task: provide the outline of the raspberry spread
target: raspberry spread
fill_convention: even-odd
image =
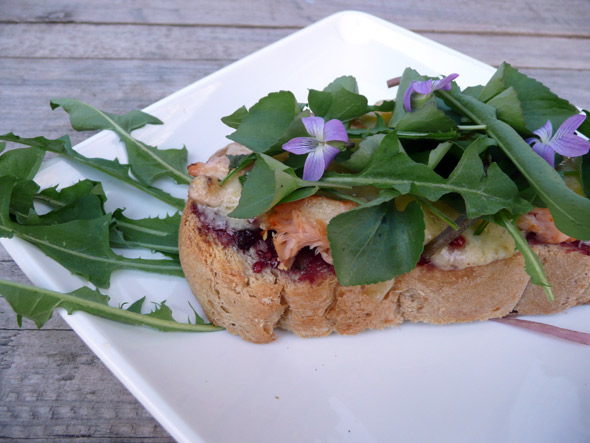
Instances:
[[[291,268],[287,271],[278,269],[279,261],[272,239],[272,234],[263,239],[263,230],[255,225],[248,229],[233,230],[227,226],[222,226],[218,223],[212,224],[204,210],[198,205],[194,203],[190,206],[192,212],[199,221],[199,229],[205,232],[208,236],[213,237],[224,247],[234,247],[242,252],[252,254],[255,258],[252,268],[253,273],[259,273],[268,268],[273,268],[289,274],[298,281],[306,281],[312,284],[325,275],[334,273],[334,267],[322,259],[321,255],[317,254],[309,248],[303,248],[298,254]]]

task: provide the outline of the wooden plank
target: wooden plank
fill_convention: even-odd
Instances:
[[[216,27],[165,27],[159,26],[64,24],[51,25],[52,24],[5,24],[0,27],[0,56],[5,57],[34,58],[56,58],[129,59],[190,60],[225,60],[232,61],[243,57],[292,33],[293,29],[235,28],[228,32],[228,28]]]
[[[20,439],[59,440],[92,437],[103,440],[167,442],[173,441],[166,432],[86,347],[72,331],[43,330],[39,331],[0,331],[0,438],[12,440]]]
[[[378,0],[368,0],[361,3],[354,0],[327,0],[323,1],[303,0],[280,1],[254,0],[237,5],[233,0],[205,1],[171,0],[164,2],[157,0],[129,0],[124,2],[116,1],[92,0],[81,2],[73,2],[65,0],[42,2],[34,0],[4,0],[0,5],[0,16],[4,22],[101,23],[143,23],[173,25],[213,25],[259,27],[300,27],[308,25],[336,12],[352,9],[367,12],[412,30],[429,31],[512,34],[589,36],[590,3],[586,0],[568,0],[567,6],[554,0],[538,0],[533,3],[508,0],[498,0],[489,5],[470,1],[440,0],[435,3],[428,0],[385,2]]]
[[[135,109],[140,109],[182,88],[219,69],[228,63],[224,61],[203,61],[103,60],[99,62],[95,60],[67,60],[1,59],[0,64],[0,133],[13,132],[26,137],[42,135],[51,138],[56,138],[69,133],[74,144],[88,137],[88,133],[76,133],[71,129],[67,115],[61,110],[51,111],[49,105],[50,99],[64,96],[77,98],[109,112],[122,113]]]
[[[10,256],[7,251],[6,251],[2,245],[0,245],[0,262],[8,261],[12,260]]]
[[[549,69],[558,68],[562,70],[590,70],[590,57],[581,57],[580,54],[590,54],[590,39],[576,39],[574,45],[572,39],[561,37],[524,36],[490,35],[471,35],[467,36],[454,33],[423,33],[422,35],[435,41],[493,66],[497,66],[505,61],[519,68]]]
[[[291,29],[237,28],[230,30],[219,27],[176,27],[113,25],[108,27],[105,33],[105,26],[81,24],[55,24],[8,24],[0,27],[0,55],[4,57],[33,58],[60,58],[191,60],[237,60],[292,33]],[[493,65],[497,65],[506,60],[518,66],[533,68],[545,68],[558,66],[562,69],[590,69],[590,58],[579,56],[590,52],[590,39],[578,39],[574,47],[571,39],[560,37],[491,35],[466,35],[455,33],[422,33],[427,37]]]
[[[185,61],[133,60],[103,60],[98,63],[94,60],[45,60],[41,62],[30,59],[3,59],[0,64],[0,133],[13,132],[26,137],[43,135],[54,139],[69,132],[75,144],[89,136],[84,133],[76,133],[70,129],[68,118],[62,111],[51,111],[48,104],[51,98],[67,96],[85,101],[110,112],[122,113],[135,109],[140,109],[215,71],[225,65],[225,61]],[[524,72],[542,81],[558,94],[582,107],[590,108],[590,89],[587,81],[589,70],[525,69]]]

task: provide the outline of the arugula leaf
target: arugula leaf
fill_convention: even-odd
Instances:
[[[280,200],[279,204],[282,204],[299,200],[309,197],[317,193],[319,189],[319,186],[313,186],[315,187],[300,188],[287,195],[287,196]]]
[[[17,315],[17,320],[20,327],[22,317],[30,319],[40,328],[50,319],[56,308],[63,308],[70,314],[77,311],[81,311],[110,320],[132,325],[148,326],[162,331],[197,332],[211,332],[224,329],[210,324],[204,324],[201,318],[197,316],[195,323],[179,323],[172,318],[171,312],[164,302],[157,306],[155,311],[146,315],[141,314],[141,306],[146,297],[133,304],[126,310],[108,306],[109,297],[87,287],[82,287],[72,292],[66,294],[8,281],[0,280],[0,295],[5,298]]]
[[[162,218],[155,218],[133,219],[124,216],[122,209],[117,209],[113,214],[114,228],[117,235],[113,235],[113,230],[111,230],[111,246],[122,248],[134,248],[132,247],[145,248],[154,251],[161,252],[178,260],[178,233],[181,217],[180,213]]]
[[[158,188],[141,183],[130,176],[129,171],[129,165],[119,163],[117,159],[113,160],[109,160],[101,158],[88,158],[77,152],[72,148],[71,142],[69,137],[65,136],[59,139],[47,139],[43,137],[29,138],[23,138],[11,133],[0,135],[0,140],[4,140],[29,146],[58,154],[64,157],[90,167],[117,179],[142,191],[164,202],[177,209],[182,210],[185,203],[183,199],[176,198]]]
[[[355,77],[348,75],[338,77],[334,80],[322,90],[326,92],[336,93],[343,89],[344,89],[355,94],[359,94],[359,90],[357,81]]]
[[[578,113],[577,109],[566,100],[560,98],[544,85],[538,81],[523,74],[507,63],[503,63],[482,90],[479,100],[487,102],[511,87],[516,92],[528,130],[532,131],[536,130],[550,120],[554,128],[558,128],[568,117]],[[515,123],[515,119],[509,119],[509,124]],[[523,128],[519,125],[515,128],[519,131]]]
[[[453,146],[453,142],[443,142],[438,144],[436,148],[431,150],[428,157],[428,162],[427,164],[430,169],[435,169],[436,167],[451,148]]]
[[[181,267],[173,261],[167,260],[133,259],[117,255],[111,249],[109,245],[109,226],[111,222],[111,216],[107,215],[91,220],[76,220],[65,223],[47,226],[28,226],[12,225],[12,230],[16,235],[41,249],[44,253],[55,260],[73,273],[79,275],[99,287],[109,287],[112,272],[119,269],[133,269],[170,275],[183,276]]]
[[[477,143],[465,152],[461,160],[447,180],[443,178],[426,165],[412,160],[408,155],[401,151],[396,134],[392,132],[384,138],[366,169],[357,174],[342,174],[330,173],[325,175],[322,183],[356,186],[375,186],[381,188],[392,188],[403,194],[411,194],[423,197],[431,201],[436,201],[447,193],[459,193],[465,200],[469,217],[473,218],[485,214],[492,214],[503,207],[514,213],[522,212],[528,205],[518,196],[518,190],[514,184],[498,167],[493,165],[489,169],[486,177],[482,162],[477,154],[479,147]]]
[[[467,95],[463,94],[455,88],[450,91],[437,91],[447,104],[460,110],[472,120],[478,124],[486,125],[486,133],[495,140],[498,145],[527,180],[550,210],[557,228],[562,232],[580,240],[590,240],[590,201],[569,189],[560,176],[541,156],[537,155],[514,129],[509,125],[495,118],[494,114],[489,112],[489,106]]]
[[[423,212],[418,202],[410,202],[403,211],[398,210],[394,201],[381,202],[377,200],[334,217],[327,226],[327,230],[336,273],[340,283],[346,286],[377,283],[388,280],[411,270],[416,266],[423,248],[425,225]]]
[[[530,277],[533,284],[541,286],[544,290],[549,301],[554,301],[554,297],[552,292],[551,285],[548,280],[542,264],[541,264],[537,255],[515,225],[508,216],[505,211],[500,211],[494,217],[494,221],[508,231],[514,239],[516,248],[521,252],[525,260],[525,270]]]
[[[226,182],[245,169],[255,162],[257,158],[255,153],[250,153],[252,154],[242,155],[228,156],[230,159],[230,172],[222,179],[218,186],[223,186]]]
[[[33,204],[35,197],[38,193],[39,187],[33,180],[20,180],[15,183],[12,193],[10,203],[10,214],[14,215],[17,221],[22,224],[33,223],[37,223],[39,218],[34,208]]]
[[[488,138],[479,138],[468,146],[456,167],[448,178],[447,185],[459,188],[470,188],[471,192],[460,192],[465,201],[467,218],[475,218],[484,215],[494,214],[502,209],[507,208],[514,214],[523,214],[533,209],[529,203],[519,198],[517,185],[500,169],[496,163],[492,163],[485,174],[479,154],[482,145],[487,146]]]
[[[106,197],[101,183],[88,180],[82,180],[75,184],[57,191],[57,187],[48,188],[40,192],[35,198],[56,207],[57,208],[43,215],[39,216],[33,221],[28,220],[25,224],[30,225],[35,224],[50,225],[63,223],[76,220],[88,220],[103,216],[105,214],[104,205]]]
[[[75,274],[80,275],[99,287],[108,287],[111,273],[118,269],[132,269],[178,276],[183,276],[181,267],[173,261],[167,260],[132,259],[117,255],[109,248],[109,226],[111,222],[111,215],[105,215],[89,220],[75,220],[64,223],[46,226],[41,225],[37,226],[20,225],[12,222],[9,215],[10,199],[16,179],[10,176],[2,176],[0,180],[0,237],[12,238],[14,235],[38,247],[47,255]]]
[[[12,193],[17,179],[14,176],[7,175],[3,176],[0,176],[0,237],[11,238],[14,236],[14,232],[10,227],[11,222],[9,212]]]
[[[509,124],[520,133],[525,133],[529,132],[527,129],[525,119],[520,101],[514,88],[511,85],[510,87],[496,95],[486,103],[496,108],[497,118]]]
[[[180,184],[189,184],[192,179],[185,171],[187,162],[187,148],[162,150],[144,143],[132,137],[130,132],[148,124],[163,124],[160,120],[148,114],[138,111],[132,111],[123,115],[114,114],[101,111],[89,105],[70,98],[51,99],[50,104],[53,110],[60,106],[69,114],[72,127],[78,131],[111,130],[117,134],[126,147],[131,171],[138,180],[145,185],[149,185],[159,178],[168,176]]]
[[[87,179],[79,181],[73,185],[65,187],[58,191],[56,186],[55,186],[42,190],[36,198],[54,207],[61,208],[76,202],[85,195],[89,194],[97,196],[100,202],[102,207],[107,199],[106,195],[102,186],[102,183]]]
[[[281,91],[270,94],[263,98],[250,108],[247,114],[243,116],[239,126],[235,132],[228,136],[229,139],[242,144],[251,149],[252,151],[262,153],[267,151],[281,139],[293,121],[298,111],[298,106],[295,97],[291,92],[285,91]]]

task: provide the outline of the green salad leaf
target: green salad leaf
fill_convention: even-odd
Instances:
[[[483,103],[462,93],[457,88],[450,91],[436,91],[451,106],[460,110],[475,122],[486,126],[486,131],[490,137],[494,139],[498,145],[537,193],[550,210],[558,229],[564,233],[580,240],[590,240],[590,200],[577,194],[567,187],[558,172],[549,165],[542,157],[535,153],[519,134],[510,125],[497,119]]]
[[[229,215],[236,218],[252,218],[267,211],[298,188],[298,183],[302,180],[298,180],[291,168],[272,158],[263,154],[259,154],[258,158],[243,187],[241,197],[238,205]]]
[[[111,230],[110,243],[112,247],[125,248],[144,248],[156,252],[160,252],[178,261],[178,239],[181,216],[179,212],[172,215],[161,218],[156,218],[132,219],[124,216],[122,209],[117,209],[113,214],[113,219],[114,225]]]
[[[444,195],[455,192],[464,198],[468,217],[472,218],[487,214],[493,214],[504,207],[514,213],[522,213],[530,209],[530,205],[519,197],[517,186],[496,166],[491,165],[486,174],[481,160],[478,154],[478,141],[467,149],[451,175],[446,179],[439,175],[426,165],[412,160],[406,153],[402,152],[396,134],[393,132],[384,137],[368,166],[358,174],[342,174],[332,173],[326,174],[321,183],[355,186],[375,186],[379,188],[391,188],[403,194],[410,194],[423,197],[431,201],[437,201]]]
[[[284,135],[289,128],[298,112],[300,111],[294,96],[291,92],[281,91],[280,92],[272,93],[260,100],[250,108],[247,114],[240,114],[241,118],[240,123],[235,132],[228,136],[229,139],[242,144],[251,149],[252,151],[262,153],[267,151],[277,143]]]
[[[496,105],[498,101],[497,97],[511,88],[516,93],[528,131],[534,131],[550,120],[554,128],[558,128],[568,117],[578,113],[577,109],[566,100],[560,98],[544,85],[538,81],[523,74],[504,61],[500,66],[481,92],[479,100],[493,105],[492,99],[496,98]],[[511,118],[506,121],[514,126],[516,130],[523,130],[521,121]],[[498,118],[504,120],[506,109],[501,106]]]
[[[337,119],[342,121],[346,121],[364,114],[369,111],[367,98],[362,95],[358,94],[358,86],[355,78],[347,75],[336,79],[321,91],[310,89],[308,96],[309,106],[316,116],[322,117],[327,121],[333,119]]]
[[[58,209],[58,216],[52,217],[49,225],[22,225],[12,221],[10,217],[10,200],[17,178],[10,176],[1,176],[0,181],[0,192],[2,196],[0,203],[0,237],[6,237],[11,238],[15,236],[27,241],[42,250],[45,254],[54,259],[73,273],[81,276],[99,287],[109,287],[111,272],[120,269],[132,269],[178,276],[183,276],[182,270],[179,264],[169,260],[132,259],[115,254],[109,244],[109,227],[111,223],[111,215],[99,215],[95,218],[88,219],[84,217],[67,221],[71,216],[71,211],[64,218],[63,210],[69,206]],[[85,196],[95,196],[94,204],[101,207],[100,197],[90,193]]]
[[[125,309],[116,308],[108,305],[109,297],[87,287],[82,287],[69,293],[61,293],[14,282],[0,280],[0,295],[5,298],[17,315],[17,319],[19,326],[23,317],[33,320],[39,329],[50,319],[54,311],[58,308],[64,308],[70,315],[74,312],[85,312],[103,318],[125,324],[151,327],[163,331],[192,332],[211,332],[224,329],[210,324],[206,324],[195,312],[196,318],[195,323],[181,323],[174,320],[170,308],[163,302],[159,304],[153,312],[146,314],[141,314],[141,310],[145,297],[132,304],[129,308]]]
[[[189,184],[192,178],[186,173],[187,157],[187,148],[162,150],[144,143],[132,137],[130,133],[134,130],[149,124],[163,124],[160,120],[150,115],[140,111],[132,111],[123,115],[118,115],[101,111],[89,105],[70,98],[51,99],[52,110],[61,107],[70,115],[70,120],[73,128],[79,131],[88,131],[108,129],[114,131],[120,138],[127,150],[131,172],[142,184],[149,185],[161,177],[169,177],[181,184]]]
[[[506,229],[514,239],[516,248],[522,253],[525,261],[525,267],[527,274],[531,277],[531,281],[533,284],[541,286],[544,290],[549,301],[554,301],[554,297],[552,292],[551,285],[548,280],[543,267],[537,255],[536,254],[505,211],[499,211],[494,217],[495,222]]]
[[[84,156],[73,149],[69,137],[65,136],[59,139],[47,139],[43,137],[27,138],[20,137],[12,133],[0,135],[0,140],[3,140],[40,149],[58,154],[63,157],[94,169],[106,174],[164,202],[179,210],[184,209],[184,200],[174,197],[158,188],[143,183],[133,178],[130,174],[130,166],[126,164],[121,164],[118,159],[112,160],[100,158],[89,158]]]
[[[35,148],[30,149],[16,149],[6,152],[0,156],[0,175],[12,175],[20,179],[27,180],[32,180],[36,174],[40,167],[44,157],[44,153],[41,149]]]
[[[424,214],[418,202],[410,202],[403,211],[398,210],[394,201],[390,200],[376,204],[372,202],[336,216],[329,222],[327,230],[336,273],[340,284],[347,285],[371,284],[388,280],[412,270],[419,260],[422,252],[425,232]]]

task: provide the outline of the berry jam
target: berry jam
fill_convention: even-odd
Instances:
[[[235,230],[214,227],[209,224],[206,216],[197,205],[193,204],[190,209],[199,221],[199,230],[204,231],[207,235],[215,238],[224,247],[234,247],[243,252],[253,252],[257,259],[252,266],[252,272],[260,273],[267,268],[278,269],[279,259],[272,240],[272,232],[263,239],[262,229],[258,228]],[[298,281],[306,281],[313,284],[324,275],[334,273],[333,266],[324,261],[321,256],[308,248],[304,248],[298,253],[292,266],[287,272]]]
[[[306,281],[313,284],[320,278],[326,274],[334,274],[334,267],[323,260],[322,256],[316,253],[308,247],[306,247],[299,252],[291,269],[299,272],[298,281]]]
[[[590,244],[587,242],[582,242],[577,240],[570,242],[563,242],[558,244],[569,251],[576,251],[584,254],[590,257]],[[546,244],[541,241],[535,233],[527,233],[526,239],[529,244],[538,245]]]
[[[450,242],[448,246],[451,250],[462,249],[465,245],[466,241],[464,236],[463,235],[459,235]]]
[[[585,242],[575,241],[573,242],[569,242],[561,243],[561,246],[564,247],[569,250],[576,251],[580,252],[588,256],[590,256],[590,244],[589,244]]]

